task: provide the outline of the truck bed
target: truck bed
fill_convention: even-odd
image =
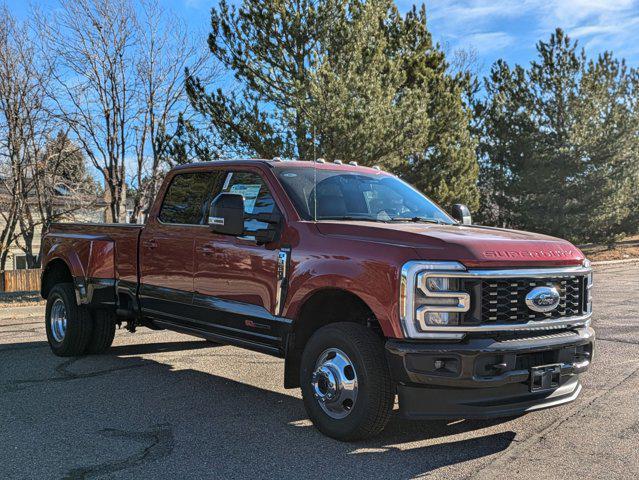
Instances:
[[[87,281],[91,279],[113,279],[137,284],[138,278],[138,244],[140,234],[144,226],[136,224],[63,223],[62,223],[53,223],[43,239],[43,264],[47,264],[55,258],[59,258],[69,264],[74,277],[82,277]]]

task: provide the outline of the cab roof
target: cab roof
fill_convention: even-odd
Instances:
[[[203,169],[213,166],[249,166],[257,163],[262,164],[274,169],[289,168],[312,168],[313,166],[319,170],[337,170],[367,173],[375,173],[380,174],[385,173],[381,169],[362,166],[354,164],[348,164],[325,161],[285,160],[274,158],[276,159],[224,159],[212,161],[200,162],[196,162],[177,166],[172,170],[197,169]]]

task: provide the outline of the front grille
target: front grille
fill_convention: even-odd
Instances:
[[[481,324],[493,324],[526,323],[530,321],[562,318],[582,315],[584,311],[584,297],[586,277],[579,275],[574,276],[541,278],[504,278],[484,279],[479,282],[481,303],[481,312],[478,312],[481,319]],[[560,294],[560,301],[558,306],[555,310],[545,313],[535,312],[529,309],[525,302],[525,297],[532,289],[541,286],[554,286]]]

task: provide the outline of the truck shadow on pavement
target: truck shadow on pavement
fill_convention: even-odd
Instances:
[[[58,478],[193,478],[371,478],[412,478],[440,468],[496,454],[508,448],[516,434],[498,421],[416,422],[403,420],[394,415],[385,431],[373,440],[351,443],[342,443],[321,435],[309,422],[297,391],[286,394],[192,368],[193,362],[241,362],[255,355],[197,340],[114,346],[107,355],[65,359],[55,357],[39,342],[16,344],[22,348],[0,350],[0,361],[13,367],[0,377],[0,405],[9,421],[0,425],[0,437],[10,440],[6,451],[19,453],[0,454],[0,472],[8,467],[8,474],[1,477],[40,477],[34,472],[47,471]],[[270,363],[271,357],[257,356],[264,359],[264,375],[280,374],[273,384],[278,388],[283,362]],[[32,458],[28,453],[36,437],[40,455]],[[26,416],[29,427],[18,431],[15,427]]]

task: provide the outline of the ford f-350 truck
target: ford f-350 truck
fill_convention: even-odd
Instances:
[[[580,250],[567,241],[538,234],[472,225],[467,207],[455,205],[452,216],[397,177],[381,170],[337,162],[271,160],[216,161],[178,167],[169,172],[144,225],[54,224],[43,239],[42,295],[46,300],[46,333],[53,353],[63,356],[105,352],[112,343],[117,325],[172,330],[285,358],[284,387],[301,388],[307,413],[320,431],[336,439],[351,440],[374,436],[385,427],[398,396],[400,413],[409,418],[466,418],[508,416],[574,401],[582,389],[579,379],[592,360],[595,333],[590,326],[592,271]]]

